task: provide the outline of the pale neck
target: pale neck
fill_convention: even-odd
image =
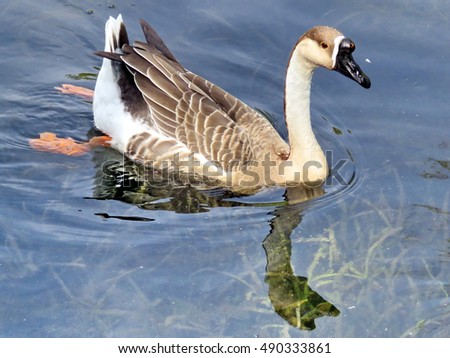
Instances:
[[[290,159],[295,162],[307,160],[316,153],[322,153],[321,149],[312,130],[310,112],[311,80],[315,67],[301,55],[301,50],[298,44],[292,54],[287,69],[285,91],[285,117],[288,129],[291,152]]]

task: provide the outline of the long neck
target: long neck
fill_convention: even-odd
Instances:
[[[285,91],[285,116],[289,134],[289,142],[291,149],[291,153],[289,158],[296,166],[303,166],[309,161],[317,161],[324,165],[324,155],[317,141],[312,129],[310,114],[310,104],[311,80],[315,67],[301,55],[301,45],[297,45],[293,51],[287,69]]]
[[[310,101],[312,76],[316,67],[302,56],[300,43],[298,44],[292,53],[289,63],[286,75],[286,83],[284,104],[285,110],[286,121],[289,133],[289,144],[291,147],[291,152],[289,159],[292,164],[292,172],[289,174],[294,177],[299,174],[303,182],[311,181],[312,182],[324,180],[328,174],[328,165],[324,154],[315,136],[311,126]]]

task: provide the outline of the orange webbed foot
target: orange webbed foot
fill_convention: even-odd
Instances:
[[[90,89],[83,87],[67,84],[62,84],[61,87],[55,87],[55,90],[56,89],[62,93],[75,95],[83,97],[85,99],[92,100],[94,95],[94,91]]]
[[[110,147],[111,145],[110,143],[112,139],[111,137],[105,135],[103,136],[97,136],[90,139],[88,143],[91,148],[93,147],[97,147],[101,146],[106,147]]]
[[[78,142],[71,138],[59,138],[54,133],[46,132],[40,134],[40,138],[36,139],[30,139],[29,143],[32,148],[36,150],[49,152],[63,154],[71,156],[78,156],[86,154],[91,148],[99,146],[110,146],[109,141],[110,143],[111,138],[107,136],[94,137],[88,142]]]
[[[32,148],[36,150],[63,154],[71,156],[76,156],[83,155],[88,152],[90,148],[88,143],[83,143],[77,142],[71,138],[61,138],[57,137],[54,133],[45,132],[40,134],[40,139],[30,139],[29,143]]]

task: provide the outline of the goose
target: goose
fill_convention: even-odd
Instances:
[[[265,116],[216,85],[184,68],[178,61],[153,28],[143,20],[139,21],[147,42],[136,41],[130,45],[122,16],[108,18],[105,27],[105,50],[95,53],[104,58],[94,90],[93,109],[95,126],[110,137],[110,145],[132,160],[150,167],[177,170],[218,180],[225,185],[236,188],[252,188],[260,186],[277,185],[284,186],[323,182],[330,173],[325,155],[312,130],[310,112],[311,79],[316,68],[321,67],[339,72],[367,89],[372,83],[351,56],[356,47],[353,41],[334,28],[323,26],[313,27],[300,37],[290,55],[286,73],[284,108],[289,142],[284,141]]]

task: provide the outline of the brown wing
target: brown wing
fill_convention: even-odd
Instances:
[[[148,43],[135,42],[133,46],[123,45],[123,55],[99,53],[101,55],[116,60],[120,58],[134,76],[134,81],[150,110],[151,116],[148,121],[162,133],[185,145],[190,151],[201,154],[208,160],[216,162],[225,170],[244,165],[250,160],[261,160],[267,152],[277,153],[283,160],[289,156],[289,147],[281,138],[266,118],[225,91],[200,77],[186,70],[178,62],[154,30],[146,22],[141,22]]]
[[[280,136],[269,121],[262,115],[258,112],[218,86],[208,81],[200,76],[187,71],[188,78],[203,91],[216,103],[220,106],[227,115],[249,135],[253,140],[254,151],[261,152],[263,156],[269,150],[278,155],[281,159],[286,160],[289,156],[290,150],[289,146]]]

